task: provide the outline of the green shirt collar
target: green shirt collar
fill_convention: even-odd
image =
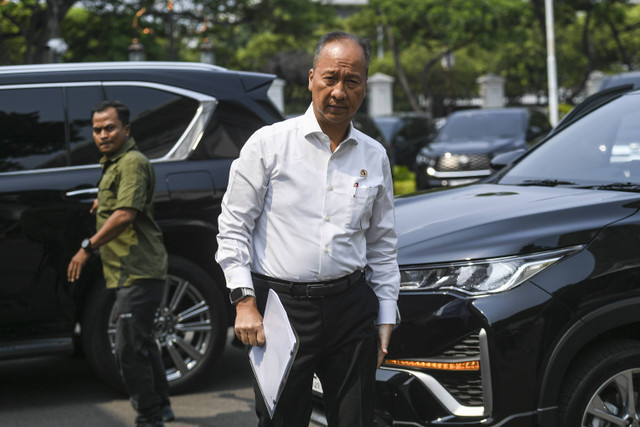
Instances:
[[[133,149],[137,149],[133,137],[130,137],[120,148],[117,152],[111,155],[104,155],[100,160],[100,164],[103,165],[108,161],[111,162],[115,162],[121,158],[125,154],[129,151]]]

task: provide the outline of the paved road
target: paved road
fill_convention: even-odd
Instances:
[[[133,426],[135,414],[126,397],[114,392],[97,377],[83,357],[56,356],[17,361],[0,362],[0,426],[57,427],[116,427]],[[172,396],[172,404],[177,418],[175,422],[167,423],[167,427],[256,427],[250,369],[243,350],[228,345],[220,363],[211,373],[202,387],[187,394]],[[313,422],[309,427],[318,427]]]

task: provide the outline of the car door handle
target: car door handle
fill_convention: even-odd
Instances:
[[[96,197],[98,193],[98,189],[97,187],[95,188],[87,188],[76,190],[72,190],[65,193],[65,196],[72,199],[84,199],[88,197]]]

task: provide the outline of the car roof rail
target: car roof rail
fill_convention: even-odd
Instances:
[[[547,137],[552,135],[567,127],[574,122],[592,111],[613,100],[634,89],[634,84],[625,84],[623,85],[615,86],[595,93],[591,95],[584,100],[567,113],[557,125],[548,133]]]

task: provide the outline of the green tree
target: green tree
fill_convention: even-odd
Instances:
[[[60,24],[68,11],[77,0],[47,0],[43,2],[36,0],[9,1],[5,0],[0,3],[0,44],[3,54],[1,59],[4,64],[19,63],[36,63],[51,62],[52,53],[48,46],[48,42],[53,39],[60,38]]]
[[[451,53],[456,54],[456,64],[458,63],[458,53],[462,53],[465,48],[475,44],[487,48],[496,47],[496,40],[509,34],[514,28],[514,21],[525,2],[509,0],[371,0],[368,6],[358,15],[349,20],[349,26],[367,34],[372,40],[376,40],[379,28],[383,28],[386,44],[394,61],[395,75],[403,90],[407,103],[417,112],[421,107],[416,94],[422,94],[427,100],[432,113],[439,115],[445,107],[437,102],[449,96],[459,96],[468,91],[468,87],[455,84],[457,74],[462,77],[459,82],[467,82],[465,73],[456,65],[453,74],[442,68],[441,60]],[[415,52],[419,48],[425,56],[421,58],[419,74],[407,73],[407,67],[414,68],[416,64],[407,64],[402,60],[403,52]],[[474,62],[465,60],[466,54],[462,54],[463,62]],[[420,88],[416,92],[415,85],[419,81]]]

